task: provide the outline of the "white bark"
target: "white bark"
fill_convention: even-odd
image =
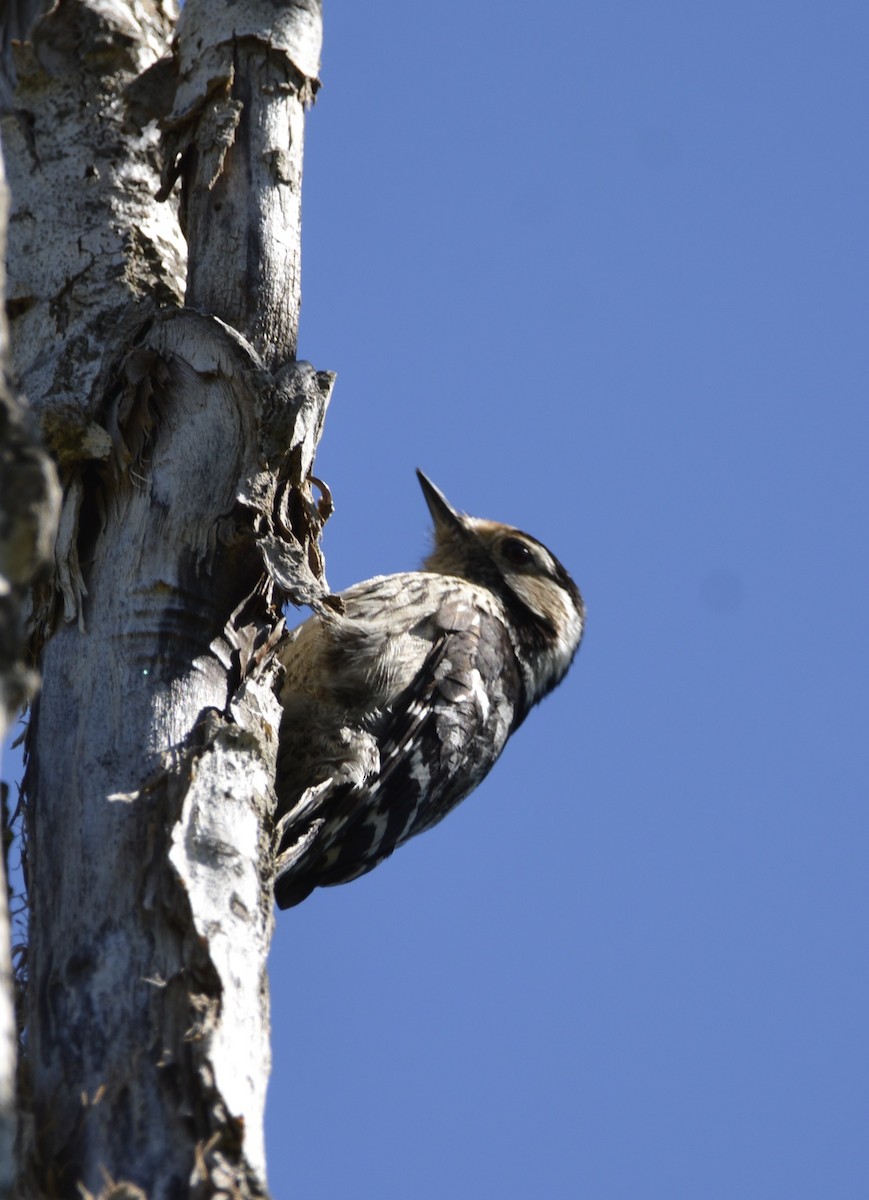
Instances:
[[[179,170],[188,182],[184,215],[190,252],[187,304],[205,307],[247,335],[269,365],[295,352],[300,303],[301,193],[304,107],[312,102],[319,68],[320,12],[315,0],[280,7],[250,0],[229,4],[194,3],[186,5],[178,25],[179,80],[173,111],[166,121],[169,179]],[[231,250],[234,270],[226,271],[226,250]]]
[[[151,1197],[264,1194],[262,1118],[269,1059],[266,957],[272,925],[270,831],[278,715],[273,650],[281,629],[276,584],[297,601],[319,602],[325,589],[317,540],[329,500],[314,504],[309,479],[332,379],[293,359],[299,304],[299,198],[304,107],[313,95],[319,51],[319,5],[260,6],[188,0],[169,61],[170,16],[157,0],[68,0],[36,24],[30,45],[17,52],[17,113],[3,129],[15,165],[11,287],[15,362],[61,470],[65,496],[56,564],[65,620],[40,596],[43,686],[32,724],[27,813],[30,902],[28,1073],[32,1107],[25,1188],[71,1197],[125,1182]],[[187,309],[178,307],[185,261],[174,199],[159,203],[157,117],[170,111],[163,193],[180,174],[189,254]]]
[[[83,589],[75,537],[83,490],[80,470],[83,464],[108,461],[112,446],[99,418],[120,355],[159,306],[180,302],[183,295],[185,253],[174,204],[154,204],[159,182],[159,134],[153,123],[140,134],[128,126],[124,92],[165,49],[172,25],[158,0],[124,7],[109,0],[61,5],[36,24],[31,41],[17,46],[13,58],[18,83],[14,109],[3,122],[3,139],[13,205],[9,234],[8,308],[12,318],[12,351],[17,381],[40,417],[43,433],[61,469],[65,493],[58,566],[66,619],[78,616]]]

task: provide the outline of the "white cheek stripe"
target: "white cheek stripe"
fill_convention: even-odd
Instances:
[[[562,619],[557,622],[558,633],[556,643],[543,654],[544,669],[536,676],[539,681],[550,684],[559,682],[569,668],[580,641],[583,630],[583,620],[572,604],[564,603],[562,607]],[[539,697],[535,695],[535,700]]]

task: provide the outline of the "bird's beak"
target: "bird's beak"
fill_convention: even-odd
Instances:
[[[452,507],[442,492],[427,478],[423,472],[417,469],[417,475],[427,504],[433,519],[436,529],[450,530],[460,532],[464,532],[464,524],[462,520],[462,514]]]

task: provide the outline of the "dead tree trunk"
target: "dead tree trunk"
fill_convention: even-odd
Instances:
[[[16,112],[4,121],[4,144],[13,196],[9,287],[15,367],[59,467],[63,490],[55,591],[42,590],[33,611],[43,679],[30,730],[27,814],[30,923],[23,1195],[109,1194],[112,1181],[138,1186],[150,1199],[265,1194],[263,1108],[270,1061],[266,960],[271,931],[270,826],[278,717],[273,650],[280,631],[280,601],[319,602],[325,588],[317,541],[328,503],[314,504],[309,478],[332,378],[294,360],[299,301],[299,215],[304,111],[317,85],[321,25],[318,0],[286,6],[188,0],[176,28],[167,3],[66,0],[39,21],[16,54]]]
[[[41,447],[34,422],[14,393],[8,377],[8,341],[5,309],[0,305],[0,741],[4,740],[19,709],[34,694],[37,677],[26,661],[27,624],[25,616],[29,591],[38,578],[46,576],[56,534],[60,494],[54,467]],[[16,1079],[17,1032],[15,1019],[5,855],[0,855],[0,1200],[13,1196],[15,1183]],[[0,297],[5,295],[6,232],[8,216],[8,195],[0,157]]]

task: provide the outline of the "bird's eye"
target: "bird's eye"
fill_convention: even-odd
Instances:
[[[512,565],[517,566],[521,566],[526,564],[531,561],[533,556],[531,551],[527,544],[517,538],[506,538],[501,545],[501,552],[504,559]]]

